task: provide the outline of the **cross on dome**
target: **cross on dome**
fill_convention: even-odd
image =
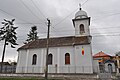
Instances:
[[[82,6],[79,2],[79,11],[77,11],[75,15],[75,19],[87,18],[88,17],[86,12],[82,10],[81,6]]]
[[[81,11],[81,6],[82,6],[80,2],[79,4],[80,9]]]

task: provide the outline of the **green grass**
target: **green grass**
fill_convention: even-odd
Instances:
[[[7,77],[3,78],[0,78],[0,80],[43,80],[45,79],[35,78],[29,78],[27,77],[28,78],[20,77],[22,78],[15,77],[17,78],[9,77],[5,78]],[[50,80],[63,80],[61,79],[47,79]]]
[[[41,79],[31,78],[12,78],[8,77],[10,78],[0,78],[0,80],[39,80]]]

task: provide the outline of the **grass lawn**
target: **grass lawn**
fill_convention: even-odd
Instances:
[[[45,79],[35,78],[28,78],[20,77],[22,78],[14,77],[16,78],[10,77],[6,78],[0,78],[0,80],[43,80]],[[47,79],[50,80],[63,80],[61,79]]]

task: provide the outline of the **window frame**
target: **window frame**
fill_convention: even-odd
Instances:
[[[53,63],[53,55],[50,53],[48,56],[48,65],[52,65]]]
[[[70,65],[70,55],[71,54],[67,53],[65,55],[65,65]]]
[[[79,26],[80,34],[81,34],[85,33],[85,29],[84,24],[80,24]]]
[[[37,55],[35,54],[33,54],[32,59],[32,65],[36,65],[37,63]]]

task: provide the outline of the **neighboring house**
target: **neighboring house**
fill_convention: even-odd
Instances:
[[[115,53],[117,66],[117,73],[120,73],[120,51],[116,53]]]
[[[94,64],[93,62],[94,66],[95,72],[111,72],[109,73],[113,72],[117,72],[116,71],[115,63],[114,56],[111,56],[101,51],[101,52],[98,53],[93,56]],[[96,68],[96,66],[97,66],[97,67]]]
[[[73,19],[72,19],[75,30],[75,36],[57,37],[53,37],[49,39],[49,46],[48,63],[48,73],[86,73],[90,74],[93,73],[93,61],[91,45],[91,39],[89,26],[90,24],[90,17],[87,16],[87,13],[80,8],[80,10],[75,14],[75,18]],[[18,57],[16,73],[44,73],[45,69],[46,59],[46,43],[47,39],[46,38],[44,39],[39,39],[31,42],[23,46],[18,49]]]
[[[3,73],[15,73],[16,69],[16,67],[17,63],[15,62],[9,63],[7,62],[3,62],[2,74]],[[1,61],[0,64],[1,65]],[[0,67],[1,69],[1,66]]]
[[[116,72],[116,69],[115,62],[116,61],[112,60],[108,59],[110,60],[105,60],[104,64],[105,66],[105,71],[110,73],[115,72]]]

